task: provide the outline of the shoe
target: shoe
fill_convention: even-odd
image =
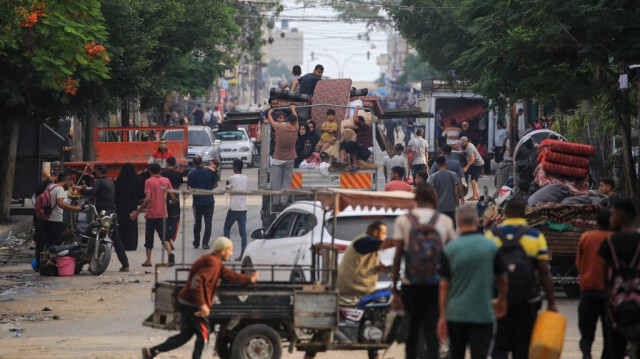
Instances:
[[[347,163],[337,160],[333,160],[331,164],[335,167],[342,168],[346,167],[347,165]]]
[[[143,359],[151,359],[155,357],[155,356],[150,348],[142,348],[142,355]]]
[[[210,246],[206,244],[204,244],[203,243],[202,248],[206,250],[210,249]]]
[[[168,255],[168,262],[170,266],[176,265],[175,264],[175,255],[172,253]]]
[[[130,272],[130,267],[128,266],[123,266],[118,270],[121,272]]]
[[[194,249],[198,249],[199,248],[199,244],[195,242],[191,243],[193,244]]]
[[[242,259],[241,255],[239,258],[238,256],[235,260],[235,261],[239,261],[238,262],[242,260]]]

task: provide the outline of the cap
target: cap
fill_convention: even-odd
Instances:
[[[223,250],[227,248],[232,245],[232,243],[230,239],[226,237],[222,236],[219,236],[214,242],[213,247],[213,251],[215,252]]]
[[[463,142],[469,142],[469,141],[468,137],[464,136],[463,135],[460,139],[461,144]]]

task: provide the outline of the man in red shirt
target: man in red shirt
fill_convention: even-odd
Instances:
[[[166,139],[161,139],[159,142],[159,148],[154,151],[148,161],[149,166],[154,163],[159,164],[161,168],[166,168],[166,160],[170,157],[174,157],[173,153],[167,148],[167,143]]]
[[[411,192],[413,187],[404,181],[403,180],[405,172],[405,168],[398,166],[392,168],[390,173],[391,181],[387,183],[384,190],[387,191],[406,191]]]
[[[147,260],[141,266],[148,267],[152,266],[151,259],[151,253],[153,248],[154,236],[154,232],[158,233],[164,246],[168,253],[168,261],[171,266],[175,263],[175,259],[171,249],[171,242],[170,237],[166,231],[165,224],[168,218],[168,213],[166,203],[166,192],[162,189],[171,189],[172,185],[169,179],[161,176],[161,168],[159,164],[155,163],[149,166],[151,177],[145,181],[145,198],[137,210],[131,213],[131,219],[135,220],[143,209],[147,208],[146,216],[145,243]],[[173,192],[167,192],[170,198],[169,203],[173,204],[178,202],[176,197]]]
[[[191,267],[186,283],[178,295],[177,302],[181,315],[180,333],[167,339],[164,343],[151,348],[142,348],[143,359],[150,359],[162,352],[166,352],[177,348],[187,343],[195,334],[196,340],[192,358],[200,358],[205,342],[209,340],[210,326],[208,319],[214,296],[221,279],[229,282],[241,284],[256,283],[258,276],[258,272],[253,272],[251,276],[243,275],[225,267],[221,262],[230,260],[233,253],[233,243],[226,237],[218,237],[213,245],[213,253],[201,256]]]
[[[598,213],[597,222],[599,229],[584,232],[580,239],[576,259],[576,266],[579,272],[579,279],[581,295],[578,310],[578,324],[581,335],[579,344],[584,358],[591,358],[591,350],[599,317],[601,321],[604,341],[602,357],[606,357],[608,353],[608,342],[606,333],[607,327],[605,322],[606,314],[607,297],[604,274],[605,270],[605,262],[598,254],[598,250],[605,239],[611,236],[612,232],[608,230],[610,213],[605,209]]]

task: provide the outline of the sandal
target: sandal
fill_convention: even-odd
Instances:
[[[142,264],[142,267],[152,267],[152,265],[153,264],[149,263],[146,262]]]

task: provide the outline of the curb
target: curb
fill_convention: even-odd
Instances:
[[[0,226],[0,239],[3,239],[9,236],[10,231],[14,237],[18,234],[29,232],[28,233],[27,237],[30,238],[31,230],[33,224],[33,220],[32,216],[12,216],[12,222],[6,225]]]

